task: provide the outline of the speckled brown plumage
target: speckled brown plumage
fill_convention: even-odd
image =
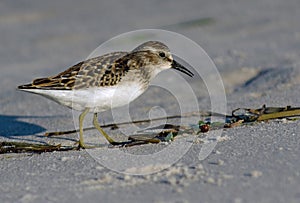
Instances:
[[[19,86],[18,89],[35,89],[64,90],[68,90],[84,88],[96,86],[100,87],[101,86],[113,85],[117,84],[120,80],[121,76],[124,75],[128,67],[124,66],[124,64],[119,65],[113,62],[119,59],[128,54],[127,52],[114,52],[102,56],[89,59],[85,61],[79,63],[71,67],[65,71],[57,75],[45,78],[40,78],[33,80],[33,82],[29,84]]]
[[[149,80],[148,70],[144,70],[139,68],[147,66],[147,64],[159,64],[159,56],[151,51],[153,49],[160,49],[169,52],[169,49],[162,43],[153,41],[149,41],[137,47],[131,52],[115,52],[103,55],[103,56],[92,58],[74,65],[65,71],[57,75],[45,78],[40,78],[33,80],[33,82],[29,84],[19,86],[18,89],[32,89],[65,90],[82,89],[92,87],[98,87],[113,86],[119,83],[128,71],[136,69],[140,69],[140,74],[145,77],[140,79]]]

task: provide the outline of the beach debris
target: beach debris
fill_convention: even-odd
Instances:
[[[205,122],[200,120],[198,123],[200,131],[200,132],[204,133],[209,131],[210,127],[210,123]]]
[[[197,125],[191,123],[189,126],[169,124],[168,123],[150,128],[146,129],[128,137],[128,140],[122,143],[121,147],[129,147],[137,145],[150,144],[148,143],[156,144],[161,142],[168,143],[174,140],[178,134],[184,134],[197,135],[200,133],[204,134],[209,131],[225,128],[231,128],[243,125],[253,124],[257,122],[267,121],[273,119],[280,119],[286,122],[289,120],[297,120],[300,116],[300,107],[293,107],[289,106],[283,107],[268,107],[265,105],[258,109],[242,108],[238,108],[232,111],[232,115],[226,115],[218,113],[201,111],[186,113],[181,115],[177,115],[158,118],[127,122],[114,124],[116,123],[100,126],[103,128],[111,128],[111,130],[117,129],[121,126],[136,123],[136,124],[141,123],[141,124],[153,121],[174,119],[192,117],[207,117],[205,121],[200,120]],[[28,152],[33,153],[38,153],[58,151],[78,150],[78,146],[65,146],[59,145],[41,144],[21,142],[14,142],[2,141],[0,144],[0,154],[7,153],[24,153]],[[210,122],[210,116],[218,116],[224,118],[226,122]],[[77,130],[65,131],[66,134],[77,132]],[[47,136],[57,135],[51,133],[46,133]],[[86,130],[90,130],[94,128],[87,128]],[[65,134],[63,132],[59,135]]]
[[[9,153],[27,153],[25,152],[33,153],[31,152],[38,153],[49,152],[58,151],[62,151],[77,150],[78,148],[78,146],[62,146],[59,144],[60,145],[41,144],[28,143],[22,142],[9,142],[3,141],[5,142],[0,142],[0,154]]]

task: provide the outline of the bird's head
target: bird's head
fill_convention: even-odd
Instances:
[[[169,49],[164,43],[157,41],[149,41],[142,44],[133,50],[131,53],[135,53],[141,58],[144,63],[143,67],[153,69],[152,71],[155,75],[164,70],[169,69],[175,69],[191,77],[193,77],[194,74],[189,70],[179,63],[174,60]]]

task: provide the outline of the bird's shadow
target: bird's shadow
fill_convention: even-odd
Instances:
[[[1,115],[0,113],[0,137],[2,137],[10,139],[27,140],[24,136],[35,135],[39,133],[45,132],[46,130],[44,127],[31,123],[19,120],[19,119],[28,118],[36,118],[36,116],[28,116],[8,115]]]

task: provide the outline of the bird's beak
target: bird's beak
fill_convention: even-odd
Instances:
[[[191,71],[186,68],[185,67],[174,60],[173,61],[171,65],[171,68],[173,68],[181,72],[182,72],[191,77],[195,76],[194,75]]]

